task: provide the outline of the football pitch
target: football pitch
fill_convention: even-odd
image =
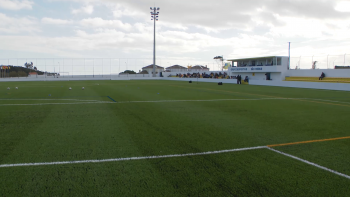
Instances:
[[[135,80],[131,81],[78,81],[46,82],[0,82],[0,196],[348,196],[350,191],[350,92],[246,85],[205,83],[158,80]]]

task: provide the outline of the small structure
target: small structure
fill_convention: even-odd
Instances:
[[[241,75],[244,79],[247,75],[249,79],[260,80],[283,80],[285,72],[288,70],[289,58],[288,56],[268,56],[264,57],[245,58],[241,59],[232,59],[226,60],[232,62],[232,66],[228,70],[230,76],[234,76]]]
[[[195,66],[193,66],[189,69],[187,70],[191,73],[195,73],[197,72],[202,73],[200,72],[205,72],[209,71],[209,67],[208,69],[207,66],[197,65]]]
[[[165,72],[177,72],[181,73],[189,71],[188,70],[187,68],[179,65],[172,65],[174,66],[167,67]]]
[[[153,69],[153,64],[152,64],[150,65],[149,65],[145,67],[142,68],[142,71],[146,71],[150,74],[154,74],[152,73]],[[156,70],[155,70],[157,75],[162,72],[164,72],[164,67],[163,67],[156,65]]]
[[[29,77],[36,76],[39,74],[36,72],[29,72],[28,75]]]

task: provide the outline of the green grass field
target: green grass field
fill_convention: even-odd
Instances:
[[[74,81],[52,82],[0,82],[0,196],[348,196],[350,192],[350,138],[345,138],[350,136],[350,92],[227,84],[219,86],[215,83],[194,83],[165,81]],[[298,143],[281,146],[270,146],[275,149],[340,173],[344,176],[325,170],[271,150],[266,146],[304,141],[311,141],[307,143]],[[320,140],[345,137],[335,140],[312,142],[314,140]],[[232,150],[253,147],[252,150]]]

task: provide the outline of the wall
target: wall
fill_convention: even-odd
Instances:
[[[245,77],[245,75],[246,77],[247,75],[250,80],[266,80],[266,76],[265,74],[267,73],[254,73],[255,76],[254,77],[252,72],[248,72],[246,73],[231,73],[230,77],[231,76],[237,76],[238,74],[242,76],[242,79],[246,78]],[[280,73],[270,73],[270,79],[273,80],[282,80],[282,74]]]
[[[204,73],[208,74],[213,73],[227,73],[228,75],[228,71],[227,70],[225,71],[226,70],[222,71],[212,71],[200,70],[202,71],[192,72],[187,71],[183,72],[163,72],[163,76],[166,77],[171,76],[169,75],[176,76],[176,74],[184,74],[191,73],[189,74],[197,73],[199,72],[200,74]]]
[[[297,70],[288,70],[285,72],[285,76],[293,76],[298,77],[296,76],[305,77],[319,77],[323,71],[325,73],[326,77],[331,77],[346,78],[350,78],[350,69],[310,69],[299,69]]]
[[[184,81],[188,82],[191,81],[194,83],[199,82],[212,82],[217,83],[222,82],[224,84],[236,84],[237,82],[237,80],[235,79],[219,79],[203,78],[179,78],[173,77],[169,77],[167,78],[162,78],[163,80],[180,81]]]
[[[187,78],[165,77],[149,77],[138,75],[133,75],[122,77],[115,75],[107,76],[110,78],[99,76],[89,76],[70,78],[52,78],[54,77],[46,78],[25,77],[15,78],[0,78],[0,82],[23,81],[63,81],[86,80],[163,80],[182,81],[186,82],[191,81],[194,83],[198,81],[199,82],[209,82],[216,83],[221,82],[224,84],[236,84],[238,80],[234,79],[221,79],[199,78]],[[307,82],[285,81],[273,80],[269,81],[265,80],[250,80],[249,83],[251,85],[275,86],[284,87],[307,88],[317,89],[338,90],[346,91],[350,91],[350,84],[344,83],[336,83],[314,82]]]

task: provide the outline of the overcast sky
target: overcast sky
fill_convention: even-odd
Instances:
[[[150,15],[150,6],[160,7],[159,21],[157,23],[157,57],[163,61],[156,63],[165,67],[175,64],[204,64],[212,62],[214,56],[223,55],[225,59],[273,55],[288,55],[288,42],[291,42],[291,56],[323,56],[350,53],[350,1],[330,0],[199,0],[194,1],[182,0],[87,0],[0,0],[0,58],[21,58],[25,57],[40,58],[62,57],[67,58],[101,57],[112,58],[150,58],[150,65],[153,52],[153,22]],[[343,61],[344,57],[334,61]]]

